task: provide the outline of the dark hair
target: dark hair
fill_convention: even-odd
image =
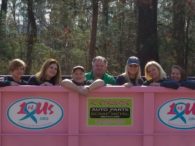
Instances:
[[[181,75],[181,80],[185,80],[186,78],[186,74],[184,70],[181,66],[177,65],[172,65],[171,70],[172,72],[172,69],[176,69],[179,70],[179,71]]]

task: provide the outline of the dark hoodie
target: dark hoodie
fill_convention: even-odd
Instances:
[[[167,79],[163,79],[158,81],[155,83],[160,83],[160,86],[168,88],[177,89],[179,88],[179,83],[176,81]],[[146,81],[142,84],[145,85],[149,85],[154,82],[152,81],[154,80],[148,80],[150,81]]]
[[[13,76],[5,76],[7,77],[2,77],[1,81],[0,82],[0,87],[11,86],[11,82],[14,82],[19,84],[20,85],[27,85],[28,84],[27,81],[26,81],[22,79],[21,78],[20,82],[16,81],[11,77]]]

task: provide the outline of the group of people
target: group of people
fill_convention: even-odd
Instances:
[[[20,59],[14,59],[10,61],[9,68],[10,76],[2,77],[0,79],[0,87],[8,86],[25,85],[34,85],[47,86],[60,85],[65,88],[68,88],[72,90],[77,92],[82,95],[86,95],[95,89],[107,85],[118,85],[126,87],[137,86],[161,86],[176,89],[182,86],[193,89],[195,89],[195,80],[189,80],[186,78],[185,71],[181,67],[177,65],[173,65],[171,69],[170,75],[168,76],[162,67],[158,62],[154,61],[149,61],[145,66],[144,71],[145,75],[141,77],[141,72],[140,61],[138,57],[134,56],[129,57],[127,60],[124,73],[121,74],[115,77],[107,73],[108,62],[105,57],[100,56],[96,56],[92,61],[92,70],[89,72],[85,72],[85,68],[79,65],[73,67],[71,75],[71,79],[67,79],[61,80],[61,73],[60,66],[57,60],[51,58],[46,60],[43,64],[40,70],[34,75],[30,77],[28,81],[24,80],[22,77],[25,72],[26,65],[24,61]]]

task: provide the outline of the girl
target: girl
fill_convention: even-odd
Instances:
[[[194,80],[190,80],[186,79],[186,75],[184,70],[183,69],[183,68],[178,65],[173,65],[171,68],[171,72],[170,77],[171,79],[177,81],[180,85],[181,86],[192,89],[195,89],[195,82]]]
[[[118,76],[116,80],[116,84],[118,85],[122,85],[126,87],[136,86],[144,84],[143,83],[143,81],[141,75],[140,62],[138,58],[134,56],[132,56],[128,58],[125,68],[125,72]]]
[[[169,88],[177,89],[179,86],[179,85],[176,81],[172,80],[168,80],[167,77],[166,73],[165,72],[159,63],[155,61],[149,61],[145,66],[145,74],[146,82],[145,80],[144,85],[155,86],[161,86]]]
[[[59,64],[57,61],[57,60],[50,58],[51,59],[47,59],[43,64],[39,72],[37,73],[29,79],[28,84],[31,85],[39,85],[46,86],[59,85],[61,76],[61,72]]]

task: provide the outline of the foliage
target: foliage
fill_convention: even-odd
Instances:
[[[34,47],[33,53],[31,74],[36,73],[39,69],[44,60],[51,57],[56,59],[60,62],[63,74],[70,74],[72,67],[79,64],[86,67],[89,66],[88,61],[89,56],[88,55],[90,38],[92,14],[91,0],[34,0],[34,10],[38,32],[37,41]],[[136,41],[137,33],[137,9],[135,1],[131,0],[108,0],[99,0],[99,10],[96,47],[96,55],[103,55],[109,60],[109,72],[115,75],[117,75],[124,71],[125,62],[129,56],[138,54]],[[27,51],[26,49],[27,27],[28,18],[27,17],[27,6],[25,0],[8,0],[8,9],[6,17],[6,22],[4,26],[5,34],[4,40],[0,40],[0,58],[1,67],[0,74],[7,74],[7,65],[9,61],[14,58],[20,58],[25,60]],[[158,41],[160,62],[168,73],[171,65],[176,63],[177,54],[178,52],[174,49],[173,30],[173,8],[172,10],[173,1],[167,0],[158,0]],[[187,5],[187,8],[185,12],[186,20],[189,19],[188,38],[187,42],[188,52],[188,71],[189,75],[195,75],[195,67],[193,62],[195,61],[195,18],[193,14],[193,8]]]
[[[187,55],[187,63],[186,70],[189,75],[193,75],[194,73],[194,65],[192,65],[195,58],[194,57],[194,43],[195,41],[193,32],[195,27],[193,27],[194,23],[195,17],[191,17],[193,16],[193,9],[190,4],[187,3],[191,1],[175,1],[178,3],[183,2],[186,4],[184,5],[179,5],[182,7],[176,7],[176,11],[174,12],[173,9],[173,1],[167,0],[160,0],[159,3],[158,8],[159,12],[158,17],[158,28],[159,40],[160,52],[159,52],[162,64],[168,73],[170,70],[171,65],[176,64],[178,64],[178,59],[180,60],[184,60],[184,58],[179,57],[179,53],[183,51],[181,50],[177,51],[179,50],[175,46],[176,39],[175,41],[174,34],[175,32],[174,23],[178,24],[180,22],[173,22],[176,20],[173,18],[175,12],[176,12],[177,13],[175,17],[179,17],[180,16],[185,15],[184,22],[185,20],[185,24],[183,27],[184,35],[185,37],[183,41],[185,44],[184,48],[182,48]],[[180,43],[182,42],[178,42],[176,43]],[[182,31],[181,28],[180,31]],[[181,35],[181,34],[182,33],[178,34]]]

